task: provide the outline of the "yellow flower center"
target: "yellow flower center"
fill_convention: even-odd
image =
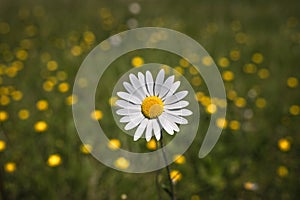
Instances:
[[[151,119],[160,116],[163,111],[164,107],[163,101],[158,97],[156,96],[149,96],[144,99],[141,106],[142,110],[142,112],[145,116],[146,117]]]

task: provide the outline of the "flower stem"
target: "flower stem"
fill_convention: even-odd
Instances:
[[[169,194],[171,198],[171,200],[176,200],[175,194],[174,187],[170,174],[170,169],[168,165],[168,161],[166,155],[166,154],[163,148],[164,147],[162,135],[161,133],[160,145],[162,149],[163,157],[166,164],[166,168],[168,180],[169,181],[170,189]]]

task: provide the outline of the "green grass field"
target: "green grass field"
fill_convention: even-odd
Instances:
[[[119,147],[140,152],[151,152],[157,147],[155,142],[148,143],[144,140],[134,143],[131,137],[121,132],[112,119],[110,105],[114,101],[110,97],[114,82],[129,69],[141,63],[159,62],[167,64],[180,72],[190,81],[197,95],[201,112],[201,119],[197,136],[191,147],[170,166],[177,199],[296,199],[299,195],[300,157],[300,94],[299,90],[300,66],[300,3],[294,0],[288,1],[207,1],[189,0],[185,1],[105,0],[98,1],[62,0],[49,1],[37,0],[23,0],[17,1],[1,0],[0,5],[0,188],[1,199],[169,199],[168,194],[163,189],[169,187],[165,169],[155,172],[140,174],[123,173],[105,166],[90,155],[91,146],[82,144],[75,128],[72,115],[72,104],[76,102],[76,97],[72,96],[72,89],[76,73],[84,59],[93,48],[112,35],[132,28],[150,26],[170,28],[186,34],[201,44],[213,58],[219,69],[225,84],[227,96],[227,117],[217,122],[219,126],[225,126],[220,139],[211,153],[203,159],[198,158],[199,148],[209,123],[213,100],[209,96],[205,83],[200,75],[187,63],[178,56],[170,53],[156,50],[139,50],[128,53],[115,61],[99,85],[96,98],[96,110],[93,116],[103,127],[111,141],[108,145],[112,150]],[[116,167],[126,168],[126,160],[116,160]]]

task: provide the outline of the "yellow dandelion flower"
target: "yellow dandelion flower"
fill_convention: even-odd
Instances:
[[[12,98],[14,101],[18,101],[22,99],[23,97],[23,93],[21,91],[15,90],[17,91],[13,91],[11,94]]]
[[[227,120],[224,118],[218,118],[216,121],[216,125],[220,128],[226,128],[227,126]]]
[[[94,33],[90,32],[91,31],[86,31],[85,33],[84,31],[83,37],[85,42],[89,45],[93,44],[95,40],[95,36]]]
[[[206,96],[205,96],[201,98],[201,103],[203,106],[207,106],[211,104],[211,100],[210,97]]]
[[[195,97],[196,100],[200,102],[201,102],[201,99],[206,95],[202,92],[196,92]]]
[[[237,98],[237,92],[233,90],[229,90],[227,93],[227,97],[229,100],[233,100]]]
[[[24,67],[24,66],[23,62],[19,61],[15,61],[12,63],[12,67],[13,67],[18,70],[18,71],[23,69]]]
[[[170,177],[171,177],[173,183],[176,183],[182,179],[182,175],[180,171],[176,170],[172,170],[170,173]]]
[[[78,99],[79,98],[75,95],[71,95],[67,97],[65,101],[67,105],[72,105],[77,103]]]
[[[240,128],[240,122],[236,120],[232,120],[231,122],[230,120],[229,126],[231,130],[239,130]]]
[[[245,64],[243,68],[243,71],[246,73],[251,74],[256,73],[257,69],[256,65],[255,65],[251,63],[247,63],[249,64]]]
[[[242,33],[244,32],[240,32],[236,34],[235,39],[237,43],[243,44],[247,43],[249,39],[247,35],[248,34]]]
[[[28,54],[26,50],[18,50],[16,53],[16,57],[20,60],[24,61],[25,60],[28,58]]]
[[[65,81],[66,80],[68,76],[66,72],[64,71],[58,71],[56,74],[57,79],[61,81]]]
[[[137,67],[139,67],[144,64],[144,62],[143,58],[142,58],[138,56],[137,56],[135,57],[131,60],[131,62],[132,66]]]
[[[91,113],[91,117],[93,120],[97,120],[97,121],[102,119],[103,118],[103,114],[102,111],[98,110],[96,110]]]
[[[6,95],[1,95],[0,100],[0,104],[4,106],[8,105],[10,102],[10,98]]]
[[[39,121],[34,124],[34,128],[36,132],[43,132],[47,130],[48,126],[46,122],[44,121]]]
[[[222,76],[223,80],[228,81],[230,81],[234,79],[234,73],[231,71],[224,71],[222,74]]]
[[[264,58],[262,54],[260,53],[254,53],[252,56],[252,61],[257,64],[258,64],[262,63]]]
[[[55,71],[58,67],[58,65],[56,61],[52,60],[51,60],[47,62],[47,69],[50,71]]]
[[[182,67],[178,66],[176,67],[174,67],[174,69],[179,75],[183,75],[184,73],[184,69]]]
[[[193,66],[189,67],[189,73],[192,75],[197,75],[198,74],[198,70]]]
[[[123,157],[119,157],[114,163],[115,166],[120,169],[127,169],[129,167],[130,163],[127,159]]]
[[[287,86],[291,88],[296,88],[298,85],[298,79],[295,77],[289,77],[287,80]]]
[[[26,109],[21,109],[18,113],[18,115],[21,120],[25,120],[29,118],[30,114],[28,110]]]
[[[55,167],[61,164],[62,160],[59,154],[53,154],[49,156],[47,162],[48,166],[53,167]]]
[[[13,162],[9,162],[5,164],[4,169],[6,172],[11,173],[15,171],[16,169],[16,164]]]
[[[288,139],[284,138],[282,138],[278,140],[278,146],[280,150],[285,152],[290,150],[291,145]]]
[[[270,73],[268,69],[264,68],[263,68],[258,71],[258,75],[260,79],[265,79],[269,77]]]
[[[217,106],[215,104],[211,103],[212,104],[207,105],[206,110],[207,113],[212,114],[216,112],[217,110]]]
[[[157,145],[156,140],[152,139],[148,142],[147,141],[146,147],[150,150],[156,150],[157,149]]]
[[[204,56],[202,59],[202,64],[206,66],[211,66],[213,63],[213,59],[209,56]]]
[[[39,100],[36,104],[37,109],[41,111],[47,110],[48,108],[48,102],[45,100]]]
[[[80,151],[85,154],[90,154],[92,150],[92,146],[89,144],[82,144],[80,147]]]
[[[236,61],[240,59],[240,51],[238,50],[234,50],[230,51],[230,59],[234,61]]]
[[[193,77],[191,81],[192,85],[195,86],[200,86],[202,81],[200,77],[198,76],[194,77]]]
[[[43,84],[43,89],[48,92],[52,91],[55,84],[51,81],[47,80],[49,81],[45,81]]]
[[[295,115],[299,115],[300,113],[300,106],[298,105],[293,105],[291,106],[290,106],[289,110],[290,114]]]
[[[2,140],[0,140],[0,152],[4,151],[6,147],[6,142]]]
[[[58,90],[62,93],[64,93],[68,91],[69,89],[69,84],[65,82],[61,83],[58,85]]]
[[[121,144],[121,142],[117,139],[111,139],[108,143],[107,145],[109,149],[110,148],[112,150],[116,150],[120,148]]]
[[[7,120],[9,116],[7,112],[5,111],[0,111],[0,122],[2,122]]]
[[[221,57],[218,61],[218,65],[221,67],[228,67],[230,63],[229,59],[225,57]]]
[[[71,54],[74,56],[80,56],[82,53],[82,48],[80,46],[76,45],[72,47],[71,50]]]
[[[243,97],[239,97],[235,99],[234,102],[237,107],[241,108],[245,107],[247,102],[246,101]]]
[[[115,104],[118,99],[117,97],[113,97],[109,98],[109,102],[108,100],[110,106],[115,106]]]
[[[277,169],[277,172],[278,176],[282,177],[282,178],[287,176],[289,172],[287,168],[288,167],[283,166],[279,166]]]
[[[186,161],[185,156],[181,155],[174,155],[173,159],[176,164],[184,164]]]
[[[189,62],[185,59],[183,59],[183,58],[179,60],[179,64],[183,67],[188,67],[189,66]]]
[[[258,108],[264,108],[265,107],[267,103],[265,99],[263,98],[259,98],[257,99],[256,99],[255,103]]]
[[[7,68],[6,68],[5,72],[8,77],[12,78],[16,76],[18,71],[19,70],[15,67],[9,67]]]

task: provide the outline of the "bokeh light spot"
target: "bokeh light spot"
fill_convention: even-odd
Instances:
[[[289,77],[287,80],[287,86],[291,88],[296,88],[298,85],[298,79],[295,77]]]
[[[130,163],[128,160],[123,157],[119,157],[114,163],[115,167],[116,167],[120,169],[127,169],[129,167]]]
[[[240,122],[236,120],[232,120],[231,122],[230,120],[229,126],[231,130],[239,130],[240,128]]]
[[[9,116],[7,112],[5,111],[0,111],[0,122],[2,122],[7,120]]]
[[[144,64],[144,62],[143,58],[142,58],[138,56],[137,56],[135,57],[131,60],[131,63],[134,68],[135,67],[139,67]]]
[[[44,121],[39,121],[34,124],[34,128],[36,132],[43,132],[47,130],[48,126],[46,122]]]
[[[97,121],[102,119],[103,118],[103,114],[102,111],[98,110],[96,110],[91,113],[91,117],[92,119]]]
[[[21,109],[18,113],[18,115],[21,120],[25,120],[29,118],[30,114],[30,112],[26,109]]]
[[[2,140],[0,140],[0,152],[4,151],[6,147],[6,142]]]
[[[47,162],[48,166],[53,167],[55,167],[61,164],[62,160],[59,154],[53,154],[49,156]]]
[[[13,162],[9,162],[4,165],[4,170],[9,173],[13,173],[16,169],[16,164]]]

